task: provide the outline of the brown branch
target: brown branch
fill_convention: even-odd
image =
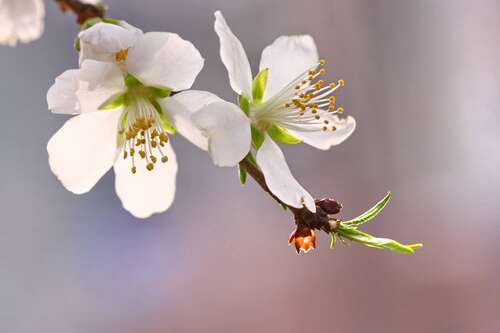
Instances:
[[[91,18],[104,18],[104,8],[99,6],[95,6],[90,4],[86,4],[78,0],[54,0],[59,6],[63,12],[72,11],[77,17],[77,21],[79,25],[83,24],[87,20]]]
[[[314,229],[322,230],[328,233],[332,230],[331,223],[334,219],[328,215],[338,214],[343,206],[336,201],[328,198],[316,200],[316,213],[312,213],[305,207],[301,208],[297,208],[287,205],[271,192],[266,183],[264,175],[254,163],[247,157],[240,162],[240,167],[246,170],[247,174],[251,176],[265,192],[269,194],[274,200],[285,207],[293,213],[296,225],[299,227],[304,226]]]

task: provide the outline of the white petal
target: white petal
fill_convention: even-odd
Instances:
[[[79,88],[79,75],[80,71],[75,69],[66,71],[56,78],[55,82],[48,91],[47,98],[48,107],[53,113],[70,114],[77,114],[81,113],[80,103],[77,96],[77,92]]]
[[[260,70],[267,68],[269,69],[265,100],[271,97],[307,70],[318,64],[319,59],[317,49],[314,41],[312,37],[308,35],[300,35],[298,36],[282,36],[278,38],[270,45],[263,50],[260,65]]]
[[[122,71],[115,64],[102,62],[91,60],[85,60],[80,70],[69,70],[60,75],[56,80],[55,84],[49,89],[47,96],[47,100],[50,110],[55,113],[76,114],[97,111],[102,104],[114,97],[124,92],[125,88]]]
[[[185,91],[168,98],[161,100],[160,103],[168,119],[177,131],[192,143],[201,149],[208,150],[208,137],[204,135],[202,131],[198,128],[191,118],[193,114],[205,106],[214,102],[223,101],[218,97],[210,92],[190,90],[191,91]]]
[[[132,164],[130,157],[126,159],[119,157],[114,167],[115,175],[115,185],[117,194],[121,201],[125,209],[138,218],[146,218],[155,213],[159,213],[168,209],[172,203],[174,199],[176,187],[176,176],[178,168],[175,154],[170,144],[168,144],[162,149],[170,159],[165,163],[161,163],[159,158],[152,171],[146,170],[146,160],[136,156],[135,163],[137,171],[134,175],[131,171]]]
[[[90,59],[108,62],[116,62],[115,54],[120,51],[132,47],[140,36],[142,35],[142,31],[124,22],[121,26],[119,25],[101,22],[79,33],[80,43],[80,65],[85,59]]]
[[[346,140],[354,131],[356,127],[356,122],[354,118],[350,116],[346,118],[340,118],[335,115],[331,117],[331,123],[336,127],[336,131],[318,131],[312,132],[293,130],[289,130],[293,136],[314,147],[323,150],[327,150],[331,147],[339,144]]]
[[[59,131],[54,134],[47,144],[47,149],[49,156],[49,164],[52,171],[67,189],[76,194],[81,194],[89,191],[110,168],[114,163],[117,151],[117,132],[121,109],[82,114],[74,117],[67,121]]]
[[[221,12],[217,11],[215,14],[215,30],[219,37],[220,41],[220,57],[228,72],[231,86],[232,88],[237,94],[242,95],[250,99],[252,98],[252,76],[250,64],[245,51],[240,41],[233,33],[227,24]]]
[[[190,88],[203,67],[204,61],[199,52],[192,43],[179,37],[177,34],[164,32],[149,32],[140,37],[134,47],[129,50],[126,62],[128,71],[139,79],[144,85],[165,88],[169,88],[175,91],[185,90]]]
[[[209,139],[208,144],[209,144],[208,151],[214,163],[219,166],[235,166],[246,156],[250,149],[251,139],[250,126],[250,122],[248,118],[237,105],[223,101],[219,101],[207,105],[199,111],[194,114],[192,118],[195,123]]]
[[[0,44],[4,44],[14,46],[20,41],[26,43],[30,42],[39,38],[43,32],[44,28],[44,24],[45,8],[42,0],[0,0]]]
[[[265,139],[261,147],[257,152],[256,160],[258,165],[261,169],[265,177],[266,183],[272,193],[285,203],[293,207],[300,208],[306,206],[313,214],[316,210],[315,202],[312,197],[294,178],[286,162],[284,155],[278,145],[266,134]]]

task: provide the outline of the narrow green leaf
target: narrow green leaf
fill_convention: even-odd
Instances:
[[[331,236],[331,240],[330,247],[331,249],[335,249],[337,242],[337,235],[336,237],[335,233],[331,233],[330,236]]]
[[[257,150],[260,149],[261,146],[264,141],[265,137],[263,133],[254,126],[252,124],[251,129],[252,143],[253,147]]]
[[[353,226],[361,225],[373,219],[374,218],[386,207],[390,200],[392,195],[391,192],[387,192],[389,193],[380,201],[374,206],[370,209],[361,215],[355,218],[348,221],[343,222],[344,225]]]
[[[176,135],[177,131],[176,130],[170,123],[164,114],[161,107],[157,101],[153,99],[150,100],[158,114],[163,128],[166,132],[172,135]]]
[[[271,125],[267,130],[267,132],[271,137],[274,140],[281,143],[286,144],[297,144],[301,143],[301,140],[297,138],[292,135],[284,128],[280,127],[276,125]]]
[[[125,96],[126,95],[122,94],[117,96],[116,95],[111,97],[102,104],[99,108],[99,110],[109,110],[117,108],[123,105],[125,101]]]
[[[268,69],[266,68],[259,72],[253,81],[252,86],[253,103],[259,103],[263,100],[268,78]]]
[[[240,183],[243,185],[245,185],[247,177],[247,172],[243,167],[239,166],[238,165],[239,175]]]
[[[418,244],[404,245],[394,240],[385,238],[378,238],[348,226],[346,226],[341,223],[334,233],[346,239],[359,243],[363,244],[369,247],[388,250],[400,253],[407,254],[413,254],[415,250],[420,248],[424,245]]]
[[[249,115],[250,109],[250,104],[248,100],[245,96],[241,95],[239,95],[238,98],[238,103],[240,107],[247,116]]]

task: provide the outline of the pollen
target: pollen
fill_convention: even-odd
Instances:
[[[126,126],[121,130],[126,140],[124,145],[123,158],[131,160],[131,171],[133,175],[138,172],[136,164],[137,160],[136,155],[136,151],[140,159],[145,162],[141,162],[147,171],[153,171],[158,160],[165,164],[169,159],[162,149],[169,140],[168,136],[161,125],[158,114],[149,100],[139,98],[130,105],[127,113]]]
[[[306,126],[308,131],[325,131],[330,130],[335,131],[336,129],[333,125],[332,115],[343,113],[344,109],[336,106],[336,97],[333,95],[337,90],[345,85],[345,81],[341,79],[328,82],[323,79],[327,71],[324,67],[326,63],[325,59],[320,59],[316,65],[308,69],[299,77],[288,85],[288,93],[283,93],[284,98],[280,100],[283,117],[283,121],[295,127]]]
[[[126,60],[128,53],[128,49],[123,49],[118,52],[115,53],[115,60],[118,62],[122,62]]]

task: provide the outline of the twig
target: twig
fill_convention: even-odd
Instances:
[[[97,18],[95,17],[104,18],[104,7],[95,6],[90,4],[86,4],[78,0],[54,0],[59,6],[63,12],[72,11],[77,17],[77,21],[79,25],[83,24],[87,20],[91,18]]]
[[[264,175],[254,163],[247,157],[240,162],[240,167],[246,170],[246,171],[258,184],[261,188],[280,204],[285,207],[293,213],[297,226],[307,226],[314,229],[322,230],[329,233],[331,230],[331,222],[332,220],[329,214],[337,214],[340,210],[342,206],[332,199],[324,199],[316,200],[316,213],[310,212],[306,207],[300,208],[293,207],[283,202],[271,192],[266,183]]]

